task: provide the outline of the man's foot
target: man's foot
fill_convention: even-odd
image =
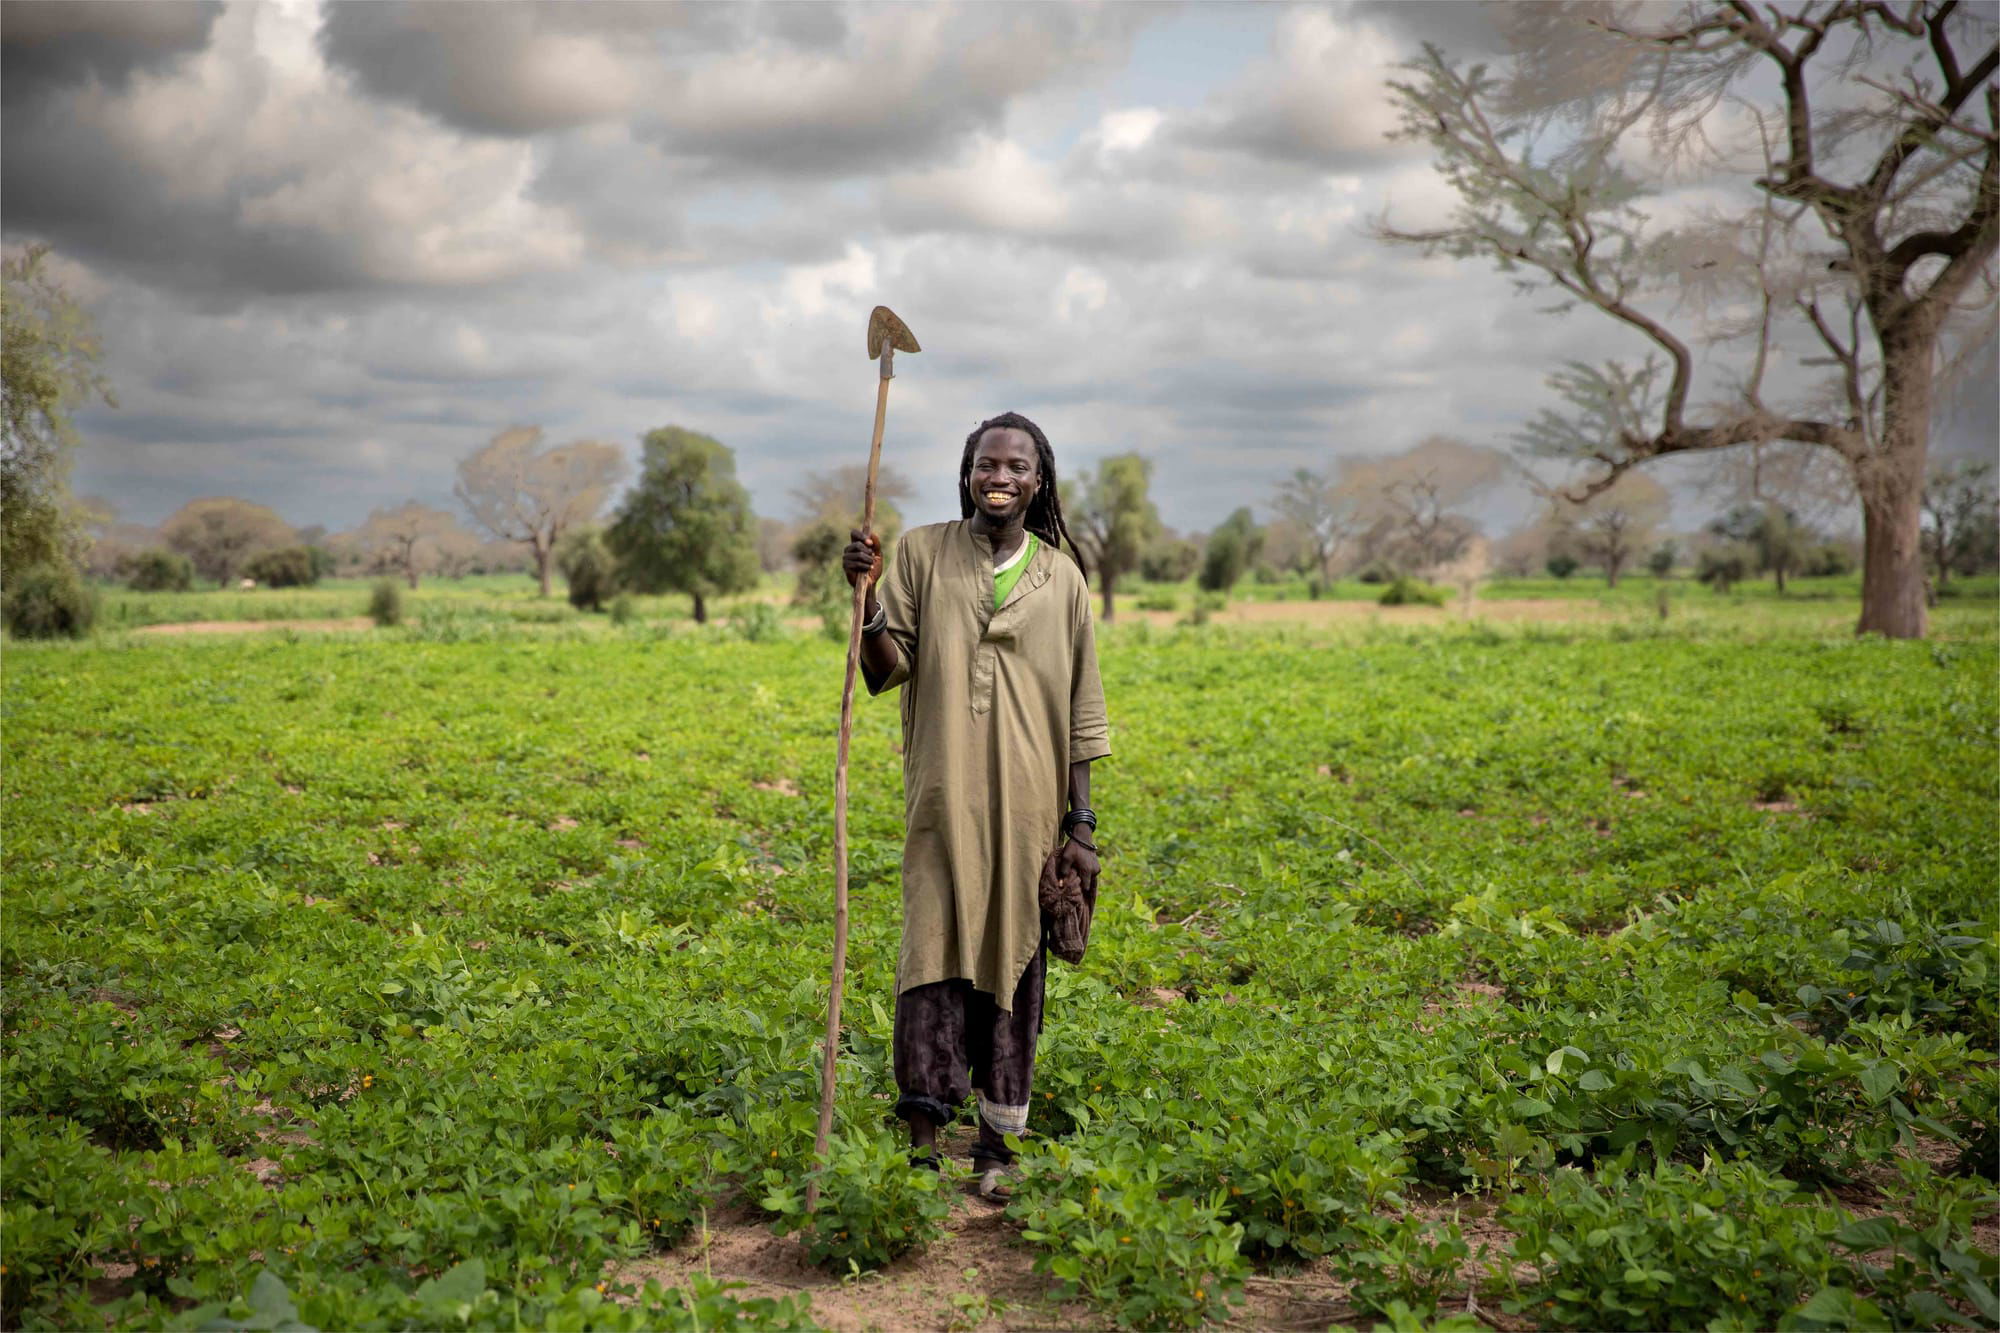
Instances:
[[[1018,1168],[1014,1166],[989,1163],[983,1166],[976,1187],[977,1196],[990,1202],[1003,1203],[1012,1199],[1014,1187],[1018,1179]]]
[[[934,1149],[919,1151],[913,1150],[910,1157],[910,1165],[916,1169],[925,1169],[934,1172],[941,1172],[942,1166],[940,1158]]]

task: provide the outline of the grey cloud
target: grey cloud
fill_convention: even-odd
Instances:
[[[9,0],[0,7],[0,86],[8,110],[34,102],[51,88],[92,78],[108,84],[121,84],[137,69],[152,66],[202,47],[222,6],[221,0],[100,0],[89,5],[72,0]]]

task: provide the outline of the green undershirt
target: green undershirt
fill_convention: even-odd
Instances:
[[[995,598],[994,604],[996,609],[1003,605],[1017,582],[1034,557],[1038,544],[1037,539],[1031,532],[1025,535],[1025,549],[1015,561],[1004,570],[996,571],[994,576]]]

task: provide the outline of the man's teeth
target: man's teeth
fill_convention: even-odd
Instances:
[[[1002,492],[987,492],[986,497],[990,503],[997,504],[1005,503],[1013,498],[1010,494]]]

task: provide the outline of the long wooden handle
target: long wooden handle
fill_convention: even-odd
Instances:
[[[856,579],[848,640],[838,736],[834,795],[835,927],[832,970],[820,1082],[821,1094],[814,1152],[816,1162],[826,1161],[835,1106],[836,1069],[847,946],[849,874],[847,837],[848,779],[854,700],[861,632],[870,579]],[[893,375],[890,349],[884,348],[864,495],[862,529],[865,536],[872,531],[876,481],[882,444],[890,379]],[[819,1194],[817,1180],[807,1180],[806,1211],[815,1211]]]

